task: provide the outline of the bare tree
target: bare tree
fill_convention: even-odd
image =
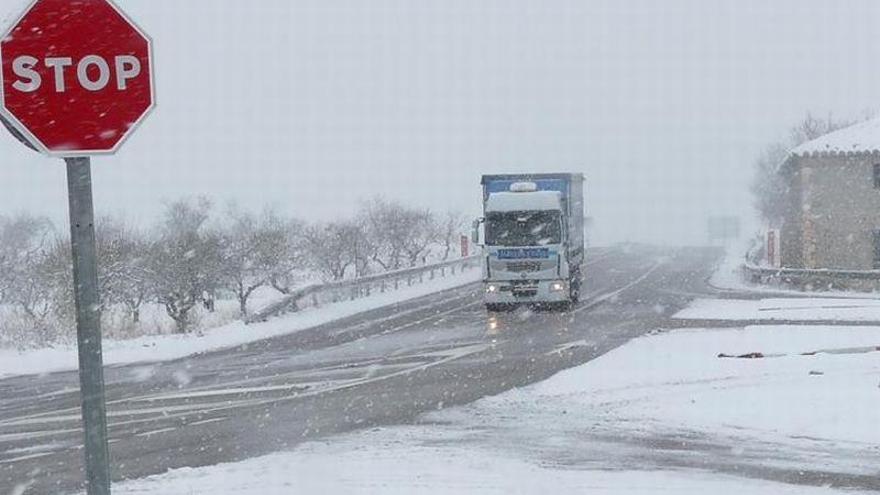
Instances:
[[[202,199],[195,201],[177,201],[167,206],[163,220],[157,229],[155,241],[151,243],[148,264],[152,278],[153,292],[158,303],[164,306],[169,317],[173,319],[178,333],[185,333],[189,330],[191,311],[198,304],[205,301],[205,295],[214,292],[220,283],[221,254],[219,235],[208,227],[211,205],[209,201]]]
[[[372,250],[371,256],[373,261],[386,271],[401,268],[405,227],[403,222],[404,208],[399,204],[387,201],[380,197],[376,197],[364,204],[361,222]]]
[[[72,294],[73,288],[69,246],[55,238],[53,226],[47,219],[21,214],[9,219],[0,218],[0,303],[14,308],[19,319],[17,332],[20,338],[30,344],[43,345],[57,340],[67,330],[71,328],[73,299]]]
[[[15,305],[27,315],[35,320],[39,320],[48,313],[48,290],[40,276],[44,269],[47,253],[53,244],[53,226],[47,219],[22,214],[9,219],[0,218],[0,303]]]
[[[428,210],[404,209],[403,224],[406,227],[402,245],[403,250],[410,267],[416,266],[420,260],[423,264],[430,254],[431,248],[438,240],[441,229],[433,213]]]
[[[268,282],[272,288],[283,294],[290,294],[295,286],[301,282],[303,278],[302,272],[307,266],[307,256],[304,247],[303,233],[305,229],[302,222],[296,219],[283,220],[280,226],[285,232],[285,251],[278,261],[278,263],[273,269]]]
[[[307,254],[313,268],[327,278],[334,281],[342,280],[349,268],[355,264],[357,255],[353,246],[357,245],[357,240],[363,233],[357,222],[346,221],[314,225],[306,228],[303,235],[303,249]]]
[[[429,210],[413,209],[396,202],[377,197],[365,204],[361,220],[367,241],[371,247],[373,261],[386,270],[400,269],[406,263],[413,266],[428,255],[429,249],[438,239],[440,229],[434,216]]]
[[[784,178],[779,172],[779,168],[789,153],[789,148],[782,144],[775,144],[768,147],[755,162],[755,177],[751,185],[751,189],[755,202],[755,206],[765,220],[772,224],[777,224],[782,220],[785,210],[786,198],[788,191],[788,185]]]
[[[229,223],[225,226],[221,236],[222,240],[223,278],[224,286],[235,294],[239,304],[240,316],[247,317],[247,301],[257,289],[268,284],[273,277],[278,275],[278,269],[290,251],[288,246],[289,234],[284,220],[271,210],[266,210],[260,217],[232,206],[228,210]]]
[[[143,233],[127,225],[122,219],[107,217],[98,220],[96,236],[99,259],[99,283],[104,304],[122,304],[134,323],[140,322],[140,309],[150,296],[151,273],[148,264],[148,243]]]
[[[816,118],[809,111],[803,120],[790,130],[790,145],[793,147],[843,128],[848,127],[858,122],[857,120],[841,120],[835,119],[833,115],[829,113],[825,118]]]
[[[443,250],[443,261],[448,260],[454,248],[460,241],[460,237],[466,226],[466,217],[462,212],[450,210],[445,213],[442,217],[439,224],[439,239],[442,244]]]

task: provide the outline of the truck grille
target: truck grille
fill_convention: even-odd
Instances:
[[[522,261],[520,262],[513,262],[507,263],[507,270],[511,272],[519,273],[524,272],[536,272],[541,270],[541,263],[533,261]]]
[[[533,297],[537,295],[538,289],[537,282],[531,281],[523,281],[521,282],[514,282],[511,289],[513,297]]]

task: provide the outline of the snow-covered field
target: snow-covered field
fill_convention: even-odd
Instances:
[[[878,328],[757,326],[731,330],[704,329],[664,333],[639,338],[587,364],[558,374],[547,381],[461,407],[429,414],[418,424],[372,430],[305,445],[295,450],[232,464],[182,470],[117,485],[115,493],[181,495],[196,493],[233,494],[256,493],[518,493],[679,494],[684,493],[791,494],[838,493],[830,488],[815,488],[748,479],[750,466],[876,475],[880,430],[876,426],[876,413],[880,408],[880,353],[803,355],[799,353],[830,347],[858,347],[877,343]],[[759,359],[724,359],[718,353],[740,354],[758,351],[779,357]],[[746,478],[713,471],[733,465]]]
[[[108,365],[116,365],[173,360],[200,353],[237,346],[276,336],[292,333],[369,310],[475,282],[482,276],[480,270],[469,270],[455,275],[384,293],[376,293],[366,298],[329,304],[276,318],[264,323],[246,325],[240,321],[235,321],[219,327],[188,335],[159,335],[127,340],[104,339],[104,362]],[[18,375],[38,374],[77,369],[77,352],[74,345],[25,351],[0,349],[0,378]]]

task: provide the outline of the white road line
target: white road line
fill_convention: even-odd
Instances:
[[[663,262],[657,262],[653,267],[632,282],[617,290],[604,294],[593,299],[588,303],[570,312],[574,314],[591,309],[600,304],[610,300],[644,281],[663,265]]]
[[[472,306],[477,306],[483,304],[482,301],[473,302],[438,313],[432,314],[431,316],[402,325],[392,328],[377,335],[387,335],[398,332],[404,329],[414,326],[419,325],[431,320],[468,308]]]
[[[39,453],[22,456],[17,457],[9,459],[0,460],[0,465],[5,464],[10,464],[22,461],[36,459],[52,455],[56,452],[45,452],[43,453]]]
[[[216,418],[188,423],[184,426],[196,426],[214,423],[219,422],[226,421],[230,418],[226,417],[222,417],[220,418]]]
[[[165,433],[174,432],[178,430],[178,428],[164,428],[160,429],[141,433],[139,433],[134,436],[139,437],[148,437],[159,434]]]
[[[77,433],[81,433],[81,428],[77,428],[73,429],[49,430],[44,430],[33,432],[24,432],[5,434],[0,434],[0,443],[4,443],[17,442],[23,440],[30,440],[57,435]]]

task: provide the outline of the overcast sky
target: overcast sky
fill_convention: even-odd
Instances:
[[[538,0],[335,1],[261,0],[118,0],[119,4],[154,38],[159,107],[116,157],[94,159],[96,208],[102,213],[120,212],[136,220],[150,221],[165,200],[199,193],[257,208],[268,202],[302,218],[325,219],[356,212],[359,200],[377,194],[436,209],[456,208],[475,215],[479,209],[479,176],[484,173],[572,171],[586,174],[588,206],[602,241],[629,240],[690,244],[703,242],[708,214],[751,214],[748,186],[754,156],[807,112],[853,117],[880,103],[880,64],[877,32],[880,8],[876,1]],[[63,219],[66,212],[64,168],[61,161],[39,157],[7,136],[0,136],[0,213],[25,209]],[[0,18],[14,18],[25,1],[0,0]]]

